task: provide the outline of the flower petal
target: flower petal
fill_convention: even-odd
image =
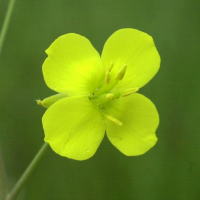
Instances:
[[[110,121],[106,120],[106,132],[109,139],[113,145],[117,148],[124,154],[128,156],[134,156],[143,154],[153,147],[157,141],[157,136],[156,138],[155,132],[158,126],[159,122],[159,117],[156,109],[153,103],[147,98],[140,94],[136,93],[126,97],[123,97],[118,100],[113,101],[107,109],[108,114],[112,116],[122,122],[124,124],[121,126],[119,126]]]
[[[57,154],[70,158],[77,160],[86,160],[94,155],[102,140],[104,136],[105,132],[105,125],[101,115],[97,106],[91,102],[88,98],[84,97],[69,97],[60,100],[51,106],[45,113],[42,119],[45,136],[45,141],[49,143],[51,147]]]
[[[104,46],[102,54],[102,60],[103,64],[106,69],[113,63],[113,68],[110,74],[112,78],[115,78],[119,70],[126,64],[127,66],[127,70],[123,79],[118,84],[113,90],[122,90],[130,88],[134,88],[136,87],[140,88],[150,81],[157,72],[159,68],[160,64],[160,57],[154,44],[152,37],[145,33],[135,29],[126,28],[128,29],[121,29],[117,31],[109,37]]]
[[[45,81],[49,88],[57,92],[69,95],[69,96],[82,95],[88,95],[96,89],[99,85],[99,83],[104,76],[105,71],[102,64],[99,54],[94,48],[88,39],[80,35],[71,33],[58,37],[51,45],[46,51],[48,55],[43,65],[43,73]]]

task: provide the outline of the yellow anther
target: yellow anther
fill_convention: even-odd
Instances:
[[[113,100],[115,98],[114,94],[110,93],[106,95],[106,99],[111,100]]]
[[[104,115],[106,118],[113,122],[117,125],[122,126],[123,123],[121,122],[117,119],[111,116],[105,115]]]
[[[111,72],[107,71],[105,77],[105,82],[107,85],[110,81],[110,73]]]
[[[126,90],[122,92],[121,91],[121,96],[124,97],[132,94],[138,91],[140,89],[137,87],[133,88],[131,88]]]
[[[110,81],[110,71],[112,70],[113,66],[113,61],[110,66],[106,72],[105,78],[105,82],[107,85]]]
[[[43,106],[42,101],[40,100],[35,100],[37,101],[37,105],[39,105]]]
[[[114,64],[113,61],[107,71],[110,72],[112,69]]]
[[[126,63],[119,71],[115,79],[118,80],[122,80],[125,74],[127,67]]]

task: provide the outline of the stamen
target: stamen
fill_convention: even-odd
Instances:
[[[112,69],[114,64],[113,61],[107,71],[110,72]]]
[[[110,71],[112,70],[113,66],[113,61],[110,66],[106,72],[105,78],[105,82],[107,85],[110,81]]]
[[[113,122],[117,125],[122,126],[123,123],[119,121],[119,120],[111,116],[109,116],[105,114],[104,116],[108,119]]]
[[[111,100],[113,100],[115,97],[113,93],[110,93],[106,95],[106,99]]]
[[[110,73],[111,72],[107,71],[105,77],[105,82],[107,85],[110,81]]]
[[[117,80],[122,80],[125,74],[127,67],[126,63],[119,71],[116,77],[114,78]]]
[[[127,64],[126,64],[119,70],[117,75],[114,79],[110,81],[110,72],[112,69],[114,64],[112,62],[111,64],[107,71],[106,70],[105,83],[107,84],[103,84],[99,89],[99,90],[94,92],[93,96],[90,96],[90,98],[95,98],[100,95],[103,94],[108,93],[117,85],[119,81],[123,79],[124,76],[127,69]]]
[[[131,88],[126,90],[122,92],[121,91],[121,96],[124,97],[132,94],[138,91],[140,89],[137,87],[133,88]]]

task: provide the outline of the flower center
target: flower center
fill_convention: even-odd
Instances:
[[[105,80],[104,84],[93,93],[92,94],[91,98],[96,98],[101,95],[104,94],[109,93],[117,84],[120,80],[122,80],[125,74],[127,67],[126,63],[118,72],[117,76],[112,80],[110,80],[110,73],[113,67],[113,63],[111,63],[110,67],[108,69],[105,74]]]
[[[118,99],[121,97],[124,97],[136,92],[140,89],[138,88],[131,88],[124,91],[112,91],[112,90],[118,83],[118,82],[122,80],[125,74],[127,69],[127,65],[125,63],[124,65],[118,72],[116,76],[113,80],[110,80],[110,73],[113,68],[113,64],[112,62],[110,66],[108,69],[105,73],[105,81],[100,88],[96,89],[93,93],[90,94],[89,99],[93,102],[101,109],[105,107],[106,103],[107,103],[113,100]],[[121,122],[113,117],[106,114],[104,113],[106,112],[102,112],[102,115],[111,121],[120,126],[122,125],[122,122]]]

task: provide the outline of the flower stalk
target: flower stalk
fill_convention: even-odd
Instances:
[[[0,199],[5,199],[5,197],[6,197],[8,193],[8,189],[5,170],[3,159],[3,157],[1,152],[1,148],[0,150]]]
[[[2,28],[0,34],[0,56],[1,54],[1,53],[3,45],[7,31],[9,24],[13,9],[14,8],[15,0],[10,0],[6,14],[5,19],[3,23]],[[0,199],[5,199],[8,193],[8,189],[5,170],[3,159],[3,157],[1,152],[1,148],[0,151]]]
[[[25,183],[28,179],[34,170],[36,166],[37,166],[44,154],[48,148],[48,143],[44,143],[43,145],[36,155],[27,168],[24,172],[21,177],[16,184],[10,193],[7,197],[6,200],[14,200],[17,196]]]
[[[11,17],[13,11],[14,5],[16,0],[10,0],[8,7],[8,9],[6,13],[5,19],[3,24],[2,27],[0,35],[0,56],[1,54],[1,53],[3,45],[7,31]]]

